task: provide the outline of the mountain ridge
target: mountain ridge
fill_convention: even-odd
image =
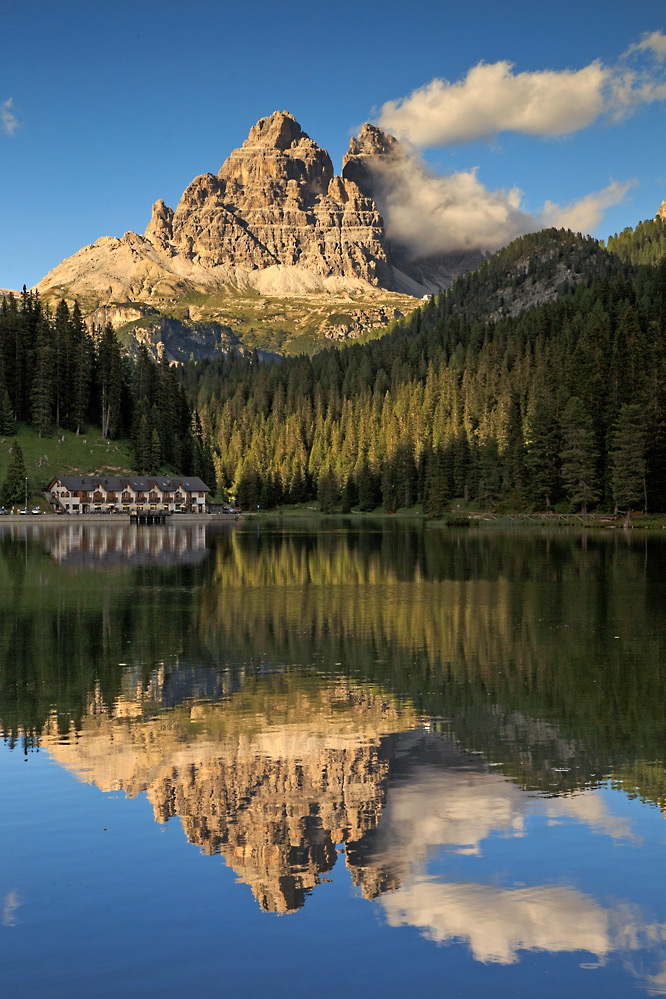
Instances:
[[[222,334],[234,325],[222,309],[206,309],[200,298],[211,295],[244,296],[291,300],[300,297],[319,302],[317,321],[310,322],[302,302],[295,310],[294,329],[284,335],[299,341],[303,329],[310,338],[351,339],[377,323],[378,315],[404,314],[414,308],[418,299],[439,289],[457,274],[481,262],[483,255],[462,253],[424,261],[411,261],[404,247],[390,242],[376,201],[368,157],[403,154],[396,139],[367,124],[350,144],[340,176],[335,175],[329,154],[310,138],[291,114],[280,110],[254,124],[242,146],[232,151],[217,172],[200,174],[188,186],[174,210],[159,198],[152,206],[151,218],[143,234],[128,231],[121,237],[103,236],[60,263],[35,286],[45,300],[78,300],[85,315],[99,323],[113,313],[120,331],[134,338],[132,323],[143,322],[144,340],[157,356],[160,342],[170,359],[184,359],[176,341],[182,335],[178,324],[188,323],[195,340],[200,323],[216,326],[217,346],[202,342],[199,356],[210,356],[237,340],[245,342],[244,330],[233,330],[231,341]],[[349,323],[334,323],[335,332],[330,335],[328,315],[355,313]],[[259,316],[249,332],[261,341]],[[188,305],[196,300],[197,317],[193,318]],[[122,308],[134,310],[128,318],[122,316]],[[261,346],[271,348],[270,335]],[[150,321],[159,313],[159,325]]]

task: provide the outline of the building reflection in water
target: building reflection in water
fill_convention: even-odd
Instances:
[[[61,525],[46,532],[44,536],[45,549],[54,561],[66,568],[85,568],[140,565],[181,563],[198,564],[207,557],[205,524],[171,524],[161,527],[82,523]]]

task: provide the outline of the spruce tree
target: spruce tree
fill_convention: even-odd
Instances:
[[[588,507],[597,502],[600,497],[597,466],[598,454],[591,419],[585,410],[581,398],[574,396],[569,400],[562,417],[562,427],[563,449],[561,453],[562,466],[561,473],[567,495],[573,507],[582,511],[583,523],[585,523]]]
[[[525,463],[529,473],[530,491],[538,507],[544,506],[549,507],[558,488],[560,439],[559,427],[550,407],[543,399],[537,399],[528,417],[527,437]]]
[[[627,404],[621,408],[612,437],[611,464],[611,473],[613,496],[616,506],[626,508],[627,512],[625,523],[630,523],[632,509],[646,505],[646,462],[647,440],[643,409],[639,404]]]
[[[320,509],[324,512],[331,513],[340,497],[340,492],[338,482],[334,472],[328,466],[320,474],[317,486],[317,499]]]
[[[448,487],[448,479],[443,449],[438,447],[437,451],[428,453],[423,505],[423,512],[428,518],[437,519],[441,518],[450,499]]]
[[[2,392],[0,399],[0,435],[11,436],[15,430],[15,423],[14,414],[9,394],[6,388]]]
[[[21,504],[25,502],[25,488],[26,470],[21,448],[16,438],[11,446],[11,454],[6,477],[0,492],[0,500],[5,507],[14,504]]]

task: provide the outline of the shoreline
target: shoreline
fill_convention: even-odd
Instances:
[[[40,523],[69,525],[84,523],[93,524],[130,525],[130,514],[49,514],[41,513],[24,515],[14,514],[8,514],[0,516],[0,528],[4,524],[31,524],[36,526]],[[162,526],[166,526],[172,523],[178,524],[207,523],[221,521],[233,522],[234,515],[219,513],[206,513],[202,514],[189,513],[185,514],[176,514],[168,517]]]

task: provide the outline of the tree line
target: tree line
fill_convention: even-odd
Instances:
[[[214,471],[210,447],[204,436],[201,422],[189,403],[181,384],[166,360],[156,364],[143,346],[136,360],[131,360],[111,325],[85,324],[77,302],[71,307],[61,299],[53,314],[36,293],[24,290],[18,299],[12,295],[4,296],[0,308],[0,435],[13,436],[21,423],[33,427],[42,436],[66,429],[78,434],[89,424],[100,428],[103,439],[123,437],[132,439],[136,473],[150,475],[165,467],[202,478],[215,490]]]
[[[516,267],[520,246],[501,251],[514,282],[518,273],[538,293],[541,274],[555,266],[568,277],[553,300],[510,316],[496,308],[508,277],[493,260],[398,323],[389,335],[366,343],[266,364],[237,354],[182,367],[180,377],[214,445],[217,480],[244,506],[269,507],[282,502],[317,501],[323,509],[396,509],[421,503],[426,513],[437,517],[455,498],[487,508],[501,506],[574,509],[607,508],[666,510],[666,265],[635,267],[608,253],[595,241],[552,230],[519,241],[526,264]],[[493,280],[492,319],[487,315],[489,273]]]

